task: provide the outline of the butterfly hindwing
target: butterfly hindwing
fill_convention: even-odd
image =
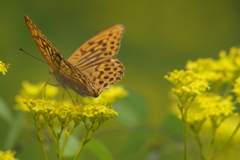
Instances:
[[[84,71],[84,74],[88,76],[93,83],[95,90],[99,93],[101,93],[104,89],[108,89],[109,85],[110,84],[114,84],[122,79],[123,74],[124,76],[123,70],[124,68],[121,62],[118,60],[114,58],[106,61],[105,62],[95,66],[88,68],[88,72]]]

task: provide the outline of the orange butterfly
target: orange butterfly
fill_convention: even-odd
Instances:
[[[115,25],[101,32],[90,39],[77,49],[71,56],[68,60],[64,58],[47,38],[42,33],[28,16],[25,16],[25,20],[28,28],[38,48],[50,67],[50,73],[62,87],[66,89],[69,88],[81,95],[84,96],[98,97],[104,89],[108,89],[109,84],[114,84],[120,80],[124,74],[124,68],[122,64],[118,59],[114,58],[119,50],[121,38],[124,32],[124,27],[121,25]]]

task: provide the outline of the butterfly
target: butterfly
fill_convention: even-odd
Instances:
[[[34,22],[27,16],[25,16],[25,20],[29,31],[38,48],[46,61],[50,67],[50,73],[58,83],[61,86],[65,89],[71,89],[80,95],[84,96],[98,97],[104,89],[108,89],[110,84],[114,84],[122,79],[122,77],[124,74],[124,67],[121,62],[114,57],[117,55],[120,46],[120,42],[124,31],[124,27],[118,24],[111,27],[97,34],[87,41],[82,45],[71,55],[69,59],[65,59],[58,51],[48,39],[42,33],[38,28]]]

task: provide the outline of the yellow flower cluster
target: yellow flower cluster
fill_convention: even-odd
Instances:
[[[225,133],[227,139],[229,143],[240,128],[240,121],[237,123],[235,119],[235,126],[225,125],[225,121],[236,117],[239,115],[236,111],[236,102],[240,104],[240,79],[239,75],[240,71],[240,48],[232,47],[228,55],[224,50],[219,53],[219,59],[206,58],[204,59],[199,59],[195,61],[188,61],[186,65],[187,70],[176,70],[170,73],[166,76],[164,78],[171,82],[175,86],[172,90],[177,97],[178,101],[178,109],[179,117],[185,123],[184,127],[188,125],[193,132],[201,150],[203,147],[201,140],[200,132],[203,131],[204,134],[213,141],[215,140],[217,132],[219,128],[224,128],[221,133]],[[212,131],[212,137],[208,135],[210,130]],[[211,84],[211,90],[209,89]],[[207,155],[202,155],[203,157]],[[229,127],[229,129],[225,129]]]
[[[60,122],[62,126],[67,126],[69,123],[74,122],[75,126],[83,122],[89,121],[101,124],[106,120],[114,116],[114,115],[118,115],[116,111],[106,105],[107,104],[113,103],[118,99],[127,95],[128,94],[126,90],[119,86],[115,87],[114,86],[109,89],[109,92],[104,92],[98,100],[94,100],[88,97],[84,98],[87,103],[90,102],[86,105],[80,105],[74,106],[72,102],[64,100],[64,102],[58,102],[58,101],[45,98],[46,97],[50,98],[54,98],[58,92],[58,87],[53,86],[49,85],[45,88],[44,83],[40,83],[36,85],[31,84],[25,80],[22,84],[23,88],[21,89],[20,94],[16,96],[17,106],[16,104],[15,109],[19,109],[25,111],[30,111],[32,114],[36,123],[41,124],[46,124],[51,125],[56,119]],[[44,99],[39,98],[39,94],[44,94]]]
[[[31,84],[27,81],[23,81],[22,84],[23,88],[20,91],[19,95],[16,96],[15,99],[17,103],[16,107],[14,108],[18,110],[29,111],[29,110],[23,102],[28,100],[36,98],[35,99],[40,97],[40,95],[44,95],[44,98],[54,98],[57,94],[59,91],[58,87],[50,85],[46,85],[46,88],[44,87],[45,83]],[[109,90],[104,92],[97,98],[89,97],[85,97],[83,98],[83,102],[86,104],[97,104],[101,103],[112,104],[118,100],[124,97],[128,96],[128,93],[123,87],[119,86],[111,86]]]
[[[53,135],[52,138],[55,139],[57,146],[57,154],[61,156],[67,143],[69,137],[76,127],[83,123],[86,129],[86,134],[82,141],[82,145],[81,145],[76,157],[78,157],[87,142],[91,139],[92,135],[99,127],[102,124],[107,120],[118,114],[110,105],[119,99],[128,95],[127,91],[120,87],[113,86],[109,91],[104,92],[97,100],[87,97],[82,99],[88,104],[84,105],[78,104],[78,101],[74,102],[72,98],[71,101],[63,99],[60,101],[55,100],[54,98],[58,92],[58,88],[50,85],[44,85],[44,83],[40,83],[36,85],[31,84],[25,80],[22,84],[23,88],[18,96],[16,96],[17,105],[14,107],[17,109],[30,112],[33,117],[37,134],[38,139],[40,143],[45,158],[45,160],[47,156],[44,149],[44,142],[43,129],[47,126],[49,133]],[[60,140],[64,140],[64,142],[61,146]],[[65,138],[63,137],[65,134]]]
[[[234,85],[233,86],[232,92],[234,92],[236,94],[237,98],[237,102],[240,103],[240,77],[238,77],[235,81]]]
[[[187,121],[191,124],[200,124],[198,123],[204,121],[207,119],[214,119],[216,124],[220,123],[223,120],[234,115],[235,115],[234,110],[236,110],[236,106],[235,108],[233,101],[232,103],[232,96],[227,96],[229,97],[224,98],[215,94],[209,94],[205,93],[205,94],[198,95],[195,99],[188,111],[187,117]]]
[[[98,104],[99,102],[103,102],[108,104],[112,104],[117,101],[117,100],[122,98],[128,96],[128,93],[123,87],[119,86],[111,86],[108,90],[103,92],[104,93],[101,93],[99,97],[95,98],[91,97],[85,97],[83,98],[83,102],[86,104]]]
[[[15,152],[8,150],[5,152],[4,152],[0,150],[0,160],[17,160],[19,159],[15,158],[14,157]]]
[[[101,104],[95,104],[93,105],[85,105],[82,110],[82,115],[83,115],[89,118],[105,118],[103,119],[107,118],[108,119],[114,116],[115,115],[119,115],[114,110],[110,109],[105,105]]]
[[[231,145],[229,144],[239,144],[240,132],[239,134],[240,124],[239,115],[236,107],[236,103],[240,103],[240,48],[232,47],[228,55],[224,50],[219,53],[219,59],[206,58],[202,58],[195,61],[188,61],[186,65],[187,71],[182,70],[178,71],[176,70],[164,77],[175,86],[172,90],[178,100],[177,108],[175,107],[174,111],[178,109],[178,114],[184,125],[184,149],[185,157],[187,157],[188,147],[188,127],[192,132],[199,148],[200,159],[214,159],[221,158],[222,155],[232,155],[224,153],[225,149]],[[228,158],[227,156],[222,159]],[[211,84],[211,90],[209,89]]]
[[[7,67],[8,69],[10,64],[7,64],[7,65],[1,61],[0,62],[0,73],[1,71],[4,76],[8,70],[7,71]]]
[[[111,118],[115,115],[118,115],[116,111],[115,111],[110,107],[107,106],[103,104],[87,105],[84,106],[80,105],[75,106],[64,103],[59,102],[40,99],[35,99],[37,100],[30,100],[26,102],[25,103],[34,118],[36,124],[38,124],[37,128],[42,128],[46,123],[50,126],[52,126],[54,122],[58,121],[59,122],[61,126],[65,127],[69,125],[70,123],[74,122],[75,127],[81,123],[81,122],[85,123],[85,126],[89,121],[93,125],[97,124],[101,124],[105,121]]]
[[[233,87],[232,92],[236,93],[237,102],[240,102],[240,78],[238,78],[240,71],[240,49],[235,47],[231,47],[229,55],[224,51],[219,52],[219,59],[215,60],[210,58],[203,59],[199,59],[196,61],[189,61],[186,66],[187,70],[179,70],[181,71],[176,70],[168,74],[170,75],[164,77],[169,81],[176,87],[172,89],[173,92],[178,98],[180,102],[180,109],[184,106],[184,102],[187,102],[188,98],[196,98],[192,101],[188,111],[187,117],[186,117],[189,123],[198,121],[202,121],[217,116],[221,117],[223,119],[235,115],[234,112],[235,108],[232,96],[226,96],[229,95],[231,90],[229,88]],[[209,83],[212,85],[214,90],[210,91]],[[220,94],[224,94],[225,96],[223,96]],[[183,115],[179,116],[182,117]]]
[[[224,84],[231,84],[237,78],[238,74],[240,71],[240,49],[233,46],[230,50],[229,54],[226,53],[226,51],[221,51],[219,54],[219,59],[215,60],[210,58],[203,59],[199,59],[196,61],[188,61],[186,68],[192,70],[196,73],[199,74],[207,79],[209,83],[217,83],[218,87]]]
[[[200,75],[195,73],[191,70],[187,70],[187,71],[182,70],[178,71],[179,70],[174,70],[172,73],[171,71],[167,77],[167,74],[164,78],[171,82],[171,83],[176,87],[172,89],[173,93],[179,98],[181,102],[186,102],[187,100],[195,98],[198,95],[203,92],[204,92],[210,88],[207,81],[206,82],[205,78]]]
[[[209,95],[211,96],[204,94],[206,95],[202,95],[197,98],[196,103],[200,104],[199,107],[200,108],[202,109],[202,114],[204,114],[206,118],[207,117],[221,116],[226,117],[232,116],[235,113],[232,111],[236,110],[236,108],[233,103],[232,100],[232,96],[228,96],[225,98],[222,97],[217,95]]]
[[[19,110],[28,111],[30,111],[29,110],[23,102],[29,100],[29,99],[38,98],[42,93],[45,97],[46,98],[51,98],[55,97],[58,92],[58,87],[49,85],[46,85],[46,88],[44,88],[45,83],[39,83],[35,85],[36,84],[31,84],[27,81],[23,81],[22,83],[22,87],[23,87],[20,91],[19,95],[16,96],[15,99],[17,103],[17,105],[15,105],[15,109]],[[44,89],[46,90],[43,90]]]

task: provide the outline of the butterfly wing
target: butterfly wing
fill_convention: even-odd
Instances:
[[[58,51],[53,45],[46,37],[46,36],[42,34],[42,33],[38,28],[34,22],[27,16],[25,16],[25,20],[30,33],[37,46],[44,58],[47,62],[51,68],[51,69],[56,70],[54,69],[59,69],[60,65],[60,59],[62,58],[60,54],[60,58],[56,56],[59,55],[59,52]]]
[[[43,35],[36,25],[29,17],[25,16],[25,20],[30,33],[42,55],[49,65],[51,69],[51,73],[54,78],[56,79],[59,84],[65,88],[70,88],[79,94],[83,96],[88,96],[97,97],[98,95],[95,91],[93,87],[94,87],[86,75],[85,75],[65,59],[64,58],[57,50],[53,45],[46,37],[47,36]]]
[[[96,92],[99,94],[105,89],[109,88],[109,84],[113,84],[121,80],[121,76],[125,74],[123,73],[124,68],[121,62],[115,58],[114,58],[117,54],[120,46],[120,42],[125,28],[121,25],[115,25],[101,32],[90,39],[77,49],[71,56],[68,60],[70,63],[76,67],[83,73],[88,77],[93,84]]]

